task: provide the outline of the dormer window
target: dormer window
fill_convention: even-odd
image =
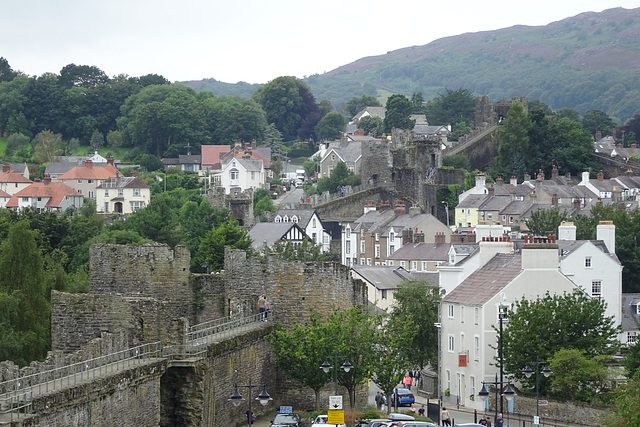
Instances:
[[[282,217],[278,215],[278,216],[275,217],[275,222],[278,223],[282,222]]]
[[[283,218],[283,222],[288,222],[289,220],[288,216],[286,214]]]
[[[294,215],[291,219],[293,223],[298,223],[298,217]]]

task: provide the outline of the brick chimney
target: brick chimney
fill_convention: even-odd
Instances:
[[[555,164],[552,168],[552,179],[554,179],[558,178],[558,169],[556,165]]]
[[[452,233],[450,237],[451,243],[461,243],[462,241],[462,235],[458,233]]]
[[[596,141],[600,141],[598,140],[602,139],[602,135],[601,131],[596,131],[595,137]]]
[[[254,138],[251,143],[251,147],[253,151],[254,150],[257,148],[257,142]]]
[[[410,229],[403,229],[402,232],[402,244],[403,246],[413,242],[413,230],[409,228]]]
[[[488,188],[488,193],[489,197],[493,197],[495,194],[495,189],[493,185],[490,185]]]
[[[365,202],[364,211],[365,214],[371,211],[375,211],[376,209],[375,202],[370,200]]]
[[[45,174],[44,176],[43,183],[45,186],[50,184],[51,183],[51,179],[50,174]]]
[[[390,203],[387,199],[387,201],[383,201],[381,202],[378,210],[381,212],[382,212],[386,211],[390,209]]]
[[[414,233],[413,240],[414,243],[423,243],[425,242],[425,238],[424,234],[421,229],[421,231],[419,232],[417,231]]]
[[[90,169],[92,169],[92,160],[88,159],[85,162],[85,166]]]
[[[632,143],[630,146],[630,148],[635,149],[637,148],[637,144],[636,143]]]
[[[109,164],[113,166],[114,164],[114,160],[113,156],[108,156],[107,159],[107,164]]]
[[[571,180],[571,172],[569,171],[565,173],[565,176],[567,180]]]
[[[476,235],[474,231],[473,233],[467,234],[465,237],[466,243],[476,243]]]
[[[632,175],[633,175],[633,171],[632,168],[627,168],[627,171],[624,173],[629,176]]]
[[[504,182],[502,176],[498,176],[496,179],[496,185],[498,185],[502,186]]]
[[[612,191],[612,199],[613,203],[618,203],[622,202],[622,190],[621,186],[614,185]]]
[[[10,169],[10,165],[6,163],[4,163],[2,168],[2,172],[5,173],[9,173]]]
[[[558,207],[558,198],[557,194],[553,194],[551,200],[552,205],[556,208]]]
[[[395,203],[395,211],[394,211],[396,216],[401,215],[406,213],[406,209],[404,201],[400,200],[397,200]]]
[[[435,244],[445,244],[446,242],[446,238],[445,234],[441,232],[437,232],[435,235]]]
[[[530,175],[529,173],[525,173],[524,176],[524,181],[530,181],[531,179]]]
[[[511,188],[509,192],[510,199],[511,201],[515,201],[516,198],[516,194],[515,189]]]
[[[544,181],[545,177],[544,171],[541,169],[540,169],[536,178],[537,181]]]
[[[603,181],[604,179],[604,175],[602,170],[600,170],[597,175],[597,180],[599,181]]]
[[[577,197],[573,199],[573,208],[577,210],[581,209],[580,208],[580,199],[578,199]]]

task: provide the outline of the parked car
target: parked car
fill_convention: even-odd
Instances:
[[[284,413],[280,414],[277,414],[271,424],[272,427],[300,427],[300,418],[297,414],[293,413]]]
[[[389,425],[392,421],[388,419],[369,419],[367,420],[360,420],[360,422],[355,426],[358,427],[388,427]]]
[[[396,390],[399,399],[398,404],[400,406],[405,405],[409,405],[415,402],[415,398],[413,394],[409,389],[405,388],[397,388]],[[391,399],[393,405],[396,399],[395,392]]]
[[[391,427],[436,427],[436,425],[432,423],[428,422],[414,421],[396,421],[398,422],[393,422],[388,426]]]
[[[318,415],[311,426],[312,427],[327,427],[331,426],[336,427],[336,426],[341,427],[346,427],[346,425],[344,424],[338,424],[340,425],[332,424],[328,424],[328,415]]]

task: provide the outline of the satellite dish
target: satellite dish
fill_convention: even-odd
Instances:
[[[446,294],[446,290],[443,288],[441,288],[439,292],[441,296],[444,296]]]

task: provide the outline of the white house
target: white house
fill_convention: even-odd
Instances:
[[[280,242],[286,243],[290,242],[295,246],[301,245],[306,237],[303,229],[296,223],[291,222],[287,223],[276,223],[262,222],[254,225],[247,235],[253,240],[252,246],[255,251],[260,251],[266,248],[271,248],[275,243]]]
[[[51,177],[45,174],[43,181],[33,183],[22,190],[12,195],[5,207],[20,210],[24,208],[35,208],[39,210],[58,212],[68,209],[78,210],[83,206],[84,200],[84,196],[69,186],[61,182],[51,182]]]
[[[108,179],[102,182],[96,189],[96,207],[98,212],[109,213],[116,212],[114,213],[128,214],[135,212],[143,208],[150,203],[150,187],[137,177],[120,177]]]
[[[275,212],[274,223],[283,223],[290,222],[297,223],[304,231],[307,237],[309,237],[313,243],[321,247],[321,253],[329,252],[331,237],[325,230],[321,220],[315,210],[311,209],[279,209]]]
[[[220,182],[221,186],[225,188],[226,193],[229,194],[232,188],[239,188],[243,191],[249,189],[264,188],[266,185],[266,178],[263,160],[237,158],[233,158],[229,162],[225,164],[222,170]]]
[[[578,287],[559,271],[558,246],[553,241],[545,243],[525,243],[520,253],[507,254],[499,253],[493,255],[491,259],[444,296],[441,302],[441,358],[440,371],[443,392],[449,389],[448,403],[457,403],[472,409],[483,410],[485,403],[478,399],[472,400],[470,396],[476,396],[481,389],[483,381],[492,381],[499,368],[495,364],[496,351],[492,347],[498,342],[494,328],[499,325],[499,304],[510,305],[523,297],[532,300],[542,296],[548,291],[551,295],[574,291]],[[481,245],[480,252],[486,247]]]
[[[560,254],[560,271],[591,296],[603,300],[606,304],[605,316],[614,318],[614,326],[622,325],[622,313],[621,309],[622,293],[622,266],[615,253],[615,225],[609,221],[601,221],[597,228],[597,240],[576,240],[576,227],[571,223],[565,223],[559,227],[558,240]],[[624,344],[627,339],[626,334],[621,334],[619,338]]]

